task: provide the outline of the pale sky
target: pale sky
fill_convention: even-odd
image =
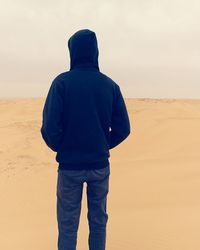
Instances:
[[[194,0],[130,0],[126,1],[100,0],[75,0],[71,1],[33,0],[1,0],[0,18],[1,38],[1,49],[0,65],[1,69],[0,80],[0,98],[25,97],[46,97],[50,84],[56,75],[69,70],[69,54],[67,43],[69,37],[79,29],[87,28],[93,30],[97,36],[99,51],[99,63],[100,71],[110,77],[120,85],[124,97],[143,98],[200,98],[200,0]]]

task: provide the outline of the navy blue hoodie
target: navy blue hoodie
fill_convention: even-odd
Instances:
[[[106,167],[109,163],[109,159],[110,155],[109,150],[115,147],[123,141],[130,133],[130,123],[126,107],[119,85],[106,75],[100,72],[98,61],[99,51],[95,32],[88,29],[82,29],[73,34],[68,41],[68,46],[70,54],[70,68],[68,71],[61,73],[54,78],[50,87],[43,109],[41,133],[42,137],[50,149],[57,153],[56,160],[59,164],[59,168],[64,170],[71,169],[77,170],[80,169],[98,169]]]

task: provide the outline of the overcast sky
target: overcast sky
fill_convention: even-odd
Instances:
[[[47,0],[7,0],[1,2],[0,17],[1,39],[1,49],[0,65],[1,69],[0,80],[0,98],[23,97],[46,97],[47,92],[54,77],[60,73],[69,70],[69,54],[67,43],[69,37],[79,29],[87,28],[95,31],[98,40],[99,54],[99,69],[119,84],[125,97],[148,98],[200,98],[200,0],[140,0],[136,1],[90,0],[57,1]]]

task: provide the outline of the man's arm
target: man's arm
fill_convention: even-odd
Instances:
[[[40,130],[43,140],[46,142],[47,146],[55,152],[57,152],[58,148],[60,145],[62,140],[63,134],[63,108],[64,110],[63,93],[62,86],[59,81],[55,78],[52,83],[48,92],[48,93],[44,106],[42,116],[43,120],[42,121],[42,126]]]
[[[114,148],[115,147],[128,137],[129,136],[131,127],[130,126],[130,122],[127,110],[126,105],[119,86],[117,84],[116,87],[116,95],[114,99],[112,117],[111,123],[110,140],[110,149]]]

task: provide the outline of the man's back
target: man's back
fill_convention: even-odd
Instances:
[[[110,156],[109,149],[113,148],[123,141],[130,134],[130,123],[126,107],[119,85],[112,80],[111,78],[100,72],[98,62],[98,47],[95,33],[86,29],[77,32],[69,39],[68,44],[70,55],[70,70],[62,73],[55,77],[50,88],[45,104],[43,112],[43,125],[41,129],[42,136],[47,144],[53,151],[57,152],[56,159],[59,164],[59,169],[99,169],[104,167],[109,164],[109,158]]]

